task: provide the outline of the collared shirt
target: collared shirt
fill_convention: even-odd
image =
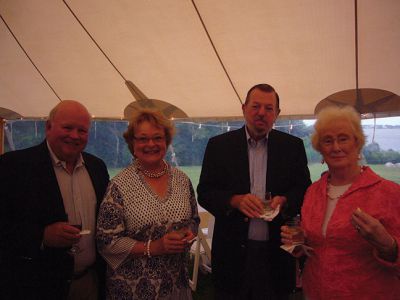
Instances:
[[[96,256],[95,237],[94,239],[95,228],[96,195],[88,172],[81,154],[71,175],[66,169],[66,162],[58,159],[48,143],[47,144],[63,200],[64,207],[70,223],[77,223],[80,218],[82,225],[82,229],[86,229],[90,230],[90,234],[86,235],[82,235],[78,244],[79,250],[74,256],[75,260],[74,268],[76,272],[82,271],[94,264]]]
[[[259,198],[264,199],[266,190],[267,156],[267,149],[268,133],[263,139],[256,141],[250,136],[248,132],[247,127],[245,127],[246,131],[246,135],[248,146],[249,169],[250,179],[250,190],[251,194],[257,195]],[[248,235],[248,239],[253,240],[263,241],[269,239],[268,228],[268,223],[261,219],[256,218],[252,218],[250,221]]]

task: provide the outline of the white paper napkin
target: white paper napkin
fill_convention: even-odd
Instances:
[[[270,211],[266,211],[265,213],[260,216],[260,218],[266,221],[268,221],[268,222],[273,220],[278,214],[280,210],[280,205],[278,205],[275,209]]]
[[[303,244],[299,244],[291,245],[284,244],[280,246],[280,248],[290,253],[294,253],[293,252],[296,248],[297,247],[301,247],[306,255],[309,256],[311,256],[314,249],[313,248]]]

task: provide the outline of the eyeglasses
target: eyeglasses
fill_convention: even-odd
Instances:
[[[341,135],[343,136],[339,136],[336,138],[330,137],[326,137],[321,140],[321,144],[326,147],[328,147],[334,145],[335,141],[338,145],[342,146],[346,145],[351,142],[351,137],[346,135]]]
[[[138,144],[147,144],[151,141],[156,144],[160,144],[164,142],[165,141],[165,137],[163,136],[156,136],[154,137],[134,137],[135,141],[137,141]]]

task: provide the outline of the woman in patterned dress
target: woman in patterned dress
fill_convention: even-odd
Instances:
[[[100,208],[97,226],[97,239],[99,251],[107,262],[107,299],[191,299],[187,263],[190,246],[197,233],[199,221],[194,191],[189,178],[181,171],[168,165],[164,159],[168,147],[171,143],[174,132],[173,124],[159,112],[148,110],[141,110],[131,119],[124,137],[135,161],[112,179]]]

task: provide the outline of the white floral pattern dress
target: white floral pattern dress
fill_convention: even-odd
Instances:
[[[166,196],[162,199],[154,192],[146,182],[134,162],[112,179],[100,208],[97,226],[97,241],[99,250],[107,263],[107,299],[191,299],[191,293],[187,268],[188,260],[188,253],[155,256],[150,258],[144,256],[138,257],[129,256],[134,243],[160,239],[173,226],[183,227],[189,226],[193,232],[197,233],[199,221],[196,201],[193,188],[189,178],[182,171],[168,166],[168,191]]]

